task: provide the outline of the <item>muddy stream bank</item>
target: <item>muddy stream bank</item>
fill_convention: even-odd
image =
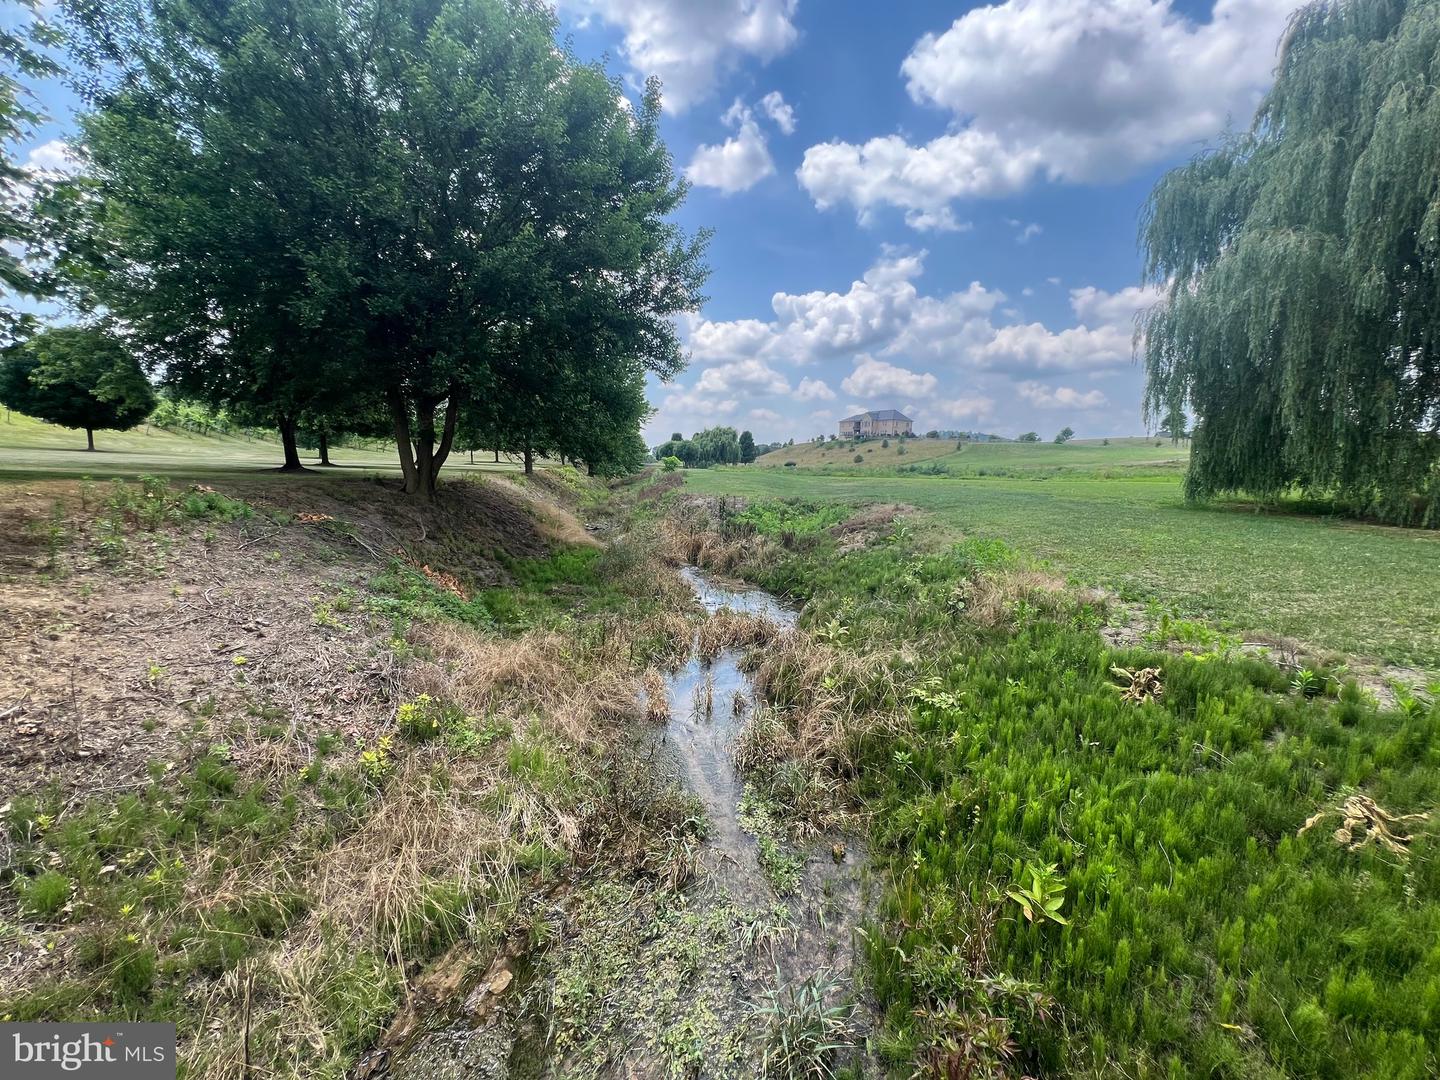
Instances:
[[[486,968],[474,965],[442,985],[436,1006],[396,1043],[369,1056],[357,1075],[420,1080],[563,1077],[745,1077],[758,1075],[764,1019],[755,1006],[809,978],[824,980],[833,999],[858,1000],[856,935],[870,892],[863,854],[853,839],[827,836],[782,846],[789,872],[781,882],[762,865],[762,842],[773,860],[776,840],[759,838],[745,811],[745,781],[736,768],[733,747],[756,697],[741,649],[726,648],[708,661],[701,652],[697,630],[687,663],[665,676],[668,720],[646,736],[645,755],[663,779],[675,781],[702,805],[705,823],[696,881],[678,893],[630,881],[576,885],[582,899],[570,905],[552,939],[539,950],[515,943]],[[709,617],[726,610],[767,620],[785,632],[795,627],[797,613],[766,592],[720,581],[691,566],[680,572]],[[864,1006],[855,1013],[856,1036],[864,1029]]]

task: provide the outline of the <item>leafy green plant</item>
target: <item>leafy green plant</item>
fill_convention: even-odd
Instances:
[[[1317,697],[1324,692],[1326,680],[1323,675],[1307,667],[1301,667],[1290,683],[1292,691],[1307,699]]]
[[[1014,880],[1005,894],[1020,906],[1022,913],[1028,922],[1049,921],[1068,926],[1068,919],[1059,914],[1064,902],[1066,887],[1054,864],[1043,865],[1025,864],[1023,868],[1017,860],[1014,869]]]
[[[402,734],[416,741],[426,741],[450,734],[465,726],[467,721],[466,713],[454,704],[436,699],[425,692],[412,701],[401,704],[397,710],[396,727]]]
[[[753,1005],[753,1014],[762,1026],[764,1045],[762,1067],[765,1075],[790,1080],[828,1080],[835,1076],[836,1056],[852,1044],[853,1038],[852,1021],[855,1005],[842,999],[842,986],[823,970],[798,983],[768,991]],[[783,986],[786,980],[777,970],[776,983]]]
[[[393,744],[392,736],[384,735],[379,738],[373,746],[364,747],[360,754],[360,765],[363,772],[372,783],[379,783],[390,773],[394,765],[391,753]]]

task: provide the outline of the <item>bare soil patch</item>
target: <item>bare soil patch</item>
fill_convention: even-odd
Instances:
[[[391,482],[348,478],[240,476],[222,485],[224,495],[251,503],[257,515],[237,522],[183,521],[127,531],[122,556],[108,559],[99,550],[109,536],[100,506],[109,487],[67,480],[0,486],[0,698],[0,793],[5,799],[56,786],[76,796],[145,783],[151,766],[173,769],[216,735],[234,740],[239,764],[255,754],[274,754],[274,740],[247,741],[254,729],[325,730],[351,741],[369,739],[394,716],[399,681],[382,625],[345,606],[392,556],[447,574],[471,589],[505,582],[505,560],[544,556],[556,542],[591,543],[583,528],[543,489],[522,489],[503,481],[456,483],[431,507],[397,498]]]

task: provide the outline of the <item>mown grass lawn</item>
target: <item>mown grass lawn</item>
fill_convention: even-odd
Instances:
[[[86,451],[85,432],[47,423],[10,410],[0,410],[0,479],[85,477],[133,479],[142,472],[180,478],[202,478],[219,474],[278,468],[284,458],[278,438],[246,438],[241,436],[179,432],[143,425],[126,432],[96,431],[96,452]],[[330,455],[336,469],[361,469],[373,472],[399,472],[395,448],[335,446]],[[456,452],[447,464],[447,470],[518,470],[518,465],[509,462],[495,463],[478,454],[472,466],[467,455]],[[301,462],[313,467],[317,456],[314,449],[301,446]]]
[[[1312,647],[1394,663],[1440,669],[1440,534],[1289,513],[1264,513],[1236,505],[1193,507],[1183,503],[1178,477],[1033,479],[807,475],[799,470],[736,468],[688,471],[687,487],[702,494],[908,503],[930,513],[936,541],[949,542],[960,537],[1000,538],[1082,583],[1110,588],[1128,600],[1158,604],[1180,616],[1204,618],[1229,631],[1290,637]]]

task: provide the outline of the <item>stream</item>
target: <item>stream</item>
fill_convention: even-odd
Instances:
[[[787,855],[799,865],[797,888],[779,896],[760,865],[758,840],[743,828],[741,809],[746,784],[734,764],[733,747],[756,696],[750,676],[741,667],[745,649],[725,649],[708,662],[700,655],[698,630],[687,663],[665,676],[668,719],[649,736],[651,761],[701,802],[706,820],[699,881],[688,888],[686,902],[702,917],[707,913],[732,926],[731,942],[692,975],[691,992],[731,1029],[740,1031],[765,993],[818,975],[834,986],[834,995],[849,994],[857,954],[856,930],[865,911],[868,882],[863,854],[851,838],[820,837],[803,846],[786,845]],[[516,958],[517,977],[502,998],[484,995],[485,974],[467,996],[461,988],[448,1018],[436,1017],[369,1074],[417,1080],[469,1077],[503,1080],[576,1074],[609,1077],[660,1077],[670,1071],[650,1044],[603,1063],[553,1060],[547,1033],[549,1029],[547,979],[557,978],[544,958]],[[764,591],[722,582],[692,566],[680,571],[709,617],[725,609],[766,618],[785,631],[795,627],[798,613]],[[753,1061],[711,1062],[695,1076],[752,1076]],[[746,927],[764,923],[777,929],[762,947],[742,943]],[[649,981],[642,963],[629,980]],[[616,911],[617,934],[626,913]],[[485,1008],[475,1011],[476,998],[485,999]]]

